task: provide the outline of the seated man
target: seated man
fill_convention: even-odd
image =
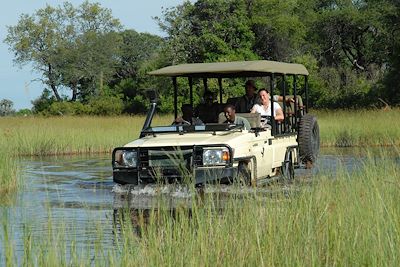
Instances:
[[[208,91],[206,91],[203,96],[204,102],[197,107],[195,112],[195,116],[199,117],[204,123],[217,123],[218,119],[219,110],[218,103],[214,103],[214,96],[212,92]]]
[[[250,112],[251,108],[257,103],[257,98],[256,89],[257,91],[256,85],[254,80],[247,80],[245,84],[245,94],[237,100],[235,107],[235,110],[239,113],[246,113]]]
[[[224,112],[226,119],[227,120],[223,123],[230,123],[238,125],[243,125],[244,129],[246,130],[250,130],[251,128],[250,124],[248,120],[242,117],[236,115],[236,110],[234,106],[230,104],[229,104],[224,107]]]
[[[173,123],[175,125],[183,125],[181,124],[190,125],[203,125],[203,122],[198,118],[193,116],[193,109],[191,105],[189,104],[183,104],[181,108],[182,114],[182,116],[181,117],[177,117]]]

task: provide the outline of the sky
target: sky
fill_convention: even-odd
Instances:
[[[35,80],[42,76],[38,73],[32,72],[31,67],[27,66],[20,68],[13,63],[13,53],[9,51],[9,47],[4,43],[7,33],[7,26],[13,26],[17,24],[21,14],[34,14],[36,10],[43,8],[48,4],[54,7],[61,5],[64,1],[49,0],[45,1],[39,0],[14,0],[10,1],[2,1],[0,13],[0,99],[8,99],[12,101],[16,110],[32,107],[31,101],[37,98],[43,90],[44,86],[40,82]],[[102,7],[111,9],[113,16],[120,20],[121,24],[127,29],[133,29],[139,32],[147,32],[152,34],[163,35],[156,22],[152,17],[160,16],[162,12],[162,8],[166,8],[176,6],[184,2],[184,0],[100,0],[94,1],[90,0],[90,2],[96,2],[100,3]],[[75,6],[79,6],[85,0],[68,0]]]

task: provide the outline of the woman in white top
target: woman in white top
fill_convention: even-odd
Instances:
[[[261,116],[271,116],[271,108],[270,104],[271,104],[269,91],[264,88],[259,90],[258,94],[261,102],[261,104],[255,104],[251,110],[250,112],[252,113],[256,113],[256,112],[261,114]],[[276,121],[283,121],[284,119],[284,115],[282,109],[278,103],[277,102],[273,102],[273,107],[274,113],[273,115]],[[267,126],[265,125],[261,125],[265,127]]]

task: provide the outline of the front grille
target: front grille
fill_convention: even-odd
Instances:
[[[140,177],[142,179],[150,179],[155,180],[169,178],[178,179],[190,174],[192,172],[193,160],[193,147],[169,147],[155,148],[139,148],[139,155]]]

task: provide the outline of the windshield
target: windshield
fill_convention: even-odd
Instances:
[[[221,131],[230,131],[236,129],[242,129],[244,125],[226,124],[228,123],[221,124],[213,123],[209,123],[211,124],[197,125],[179,125],[163,126],[149,127],[145,129],[143,129],[142,134],[168,133],[169,132],[189,133],[190,132],[205,132],[212,131],[210,132]]]

